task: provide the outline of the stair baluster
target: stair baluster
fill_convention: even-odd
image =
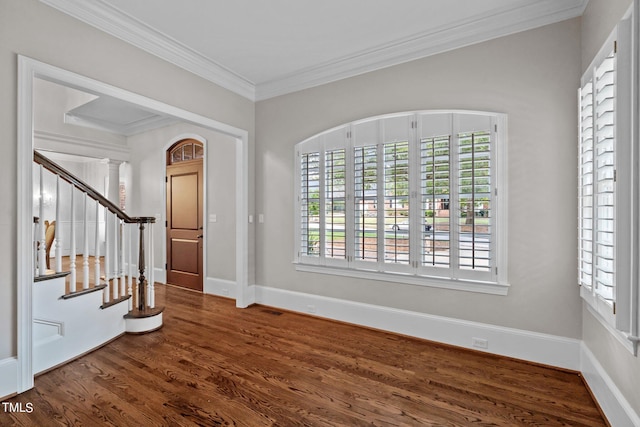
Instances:
[[[113,299],[115,300],[119,298],[118,294],[119,290],[118,265],[118,256],[116,255],[118,251],[118,233],[117,218],[115,215],[111,215],[111,236],[113,244],[112,251],[113,256],[112,257],[112,275],[111,273],[112,281],[112,291]],[[109,240],[109,237],[106,238]]]
[[[32,232],[33,240],[33,261],[32,265],[34,277],[38,276],[38,267],[37,263],[38,255],[38,242],[37,238],[39,230],[39,218],[34,216],[33,221],[33,228]]]
[[[126,293],[125,272],[125,246],[124,223],[122,220],[118,220],[118,225],[117,227],[119,236],[120,246],[120,261],[119,265],[120,287],[120,292],[121,298],[129,294]]]
[[[77,254],[76,243],[76,221],[75,200],[75,196],[76,190],[74,186],[71,186],[70,197],[70,264],[69,287],[70,292],[76,292],[76,282],[77,278],[76,273],[76,258]]]
[[[105,302],[109,301],[111,297],[110,282],[110,268],[111,258],[110,249],[111,247],[109,235],[109,210],[105,209],[104,215],[105,231],[105,240],[104,263],[104,268],[105,284],[108,286],[105,289]]]
[[[55,253],[55,269],[56,273],[62,272],[62,239],[61,214],[60,212],[62,203],[61,202],[60,179],[59,174],[56,178],[55,216],[55,237],[54,241]]]
[[[88,206],[89,200],[85,197],[83,201],[83,289],[89,289],[89,279],[90,275],[89,266],[89,244],[88,211]]]
[[[42,165],[39,168],[39,211],[38,215],[40,219],[39,224],[38,238],[39,242],[38,257],[38,275],[44,275],[46,271],[46,241],[44,219],[43,221],[44,215],[44,169]]]
[[[148,274],[149,278],[148,283],[148,307],[153,308],[155,307],[155,292],[154,288],[155,284],[154,259],[154,251],[150,249],[149,253]],[[154,247],[153,227],[153,223],[149,223],[149,249]]]
[[[96,199],[95,215],[96,223],[95,227],[94,244],[94,284],[96,285],[100,283],[100,232],[99,222],[100,214],[100,204]]]
[[[127,241],[128,252],[127,275],[128,295],[133,295],[133,289],[132,282],[133,284],[132,276],[133,278],[132,267],[132,242],[134,228],[131,226],[126,227],[127,231],[127,237],[126,241]],[[133,310],[133,298],[129,298],[129,310]]]

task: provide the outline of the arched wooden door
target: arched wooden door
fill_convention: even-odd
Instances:
[[[167,283],[201,291],[203,290],[203,244],[204,240],[203,225],[203,168],[204,148],[201,142],[191,139],[185,139],[174,144],[167,152],[166,188],[167,214],[166,234],[167,242]]]

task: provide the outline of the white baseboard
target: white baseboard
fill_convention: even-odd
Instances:
[[[580,367],[580,340],[462,320],[379,306],[260,286],[256,286],[256,303],[374,328],[448,344],[487,352],[519,359],[578,371]],[[480,348],[473,343],[486,344],[486,348]]]
[[[158,283],[166,284],[166,270],[163,268],[154,268],[154,281]]]
[[[11,395],[18,392],[18,363],[17,358],[11,357],[1,360],[0,361],[0,400]]]
[[[236,282],[229,280],[207,277],[204,284],[204,293],[209,294],[225,297],[231,298],[235,299],[237,295],[236,291],[237,289]]]
[[[640,426],[640,415],[636,413],[593,354],[583,342],[581,348],[581,365],[580,370],[588,385],[601,408],[611,425],[617,427],[629,427]]]

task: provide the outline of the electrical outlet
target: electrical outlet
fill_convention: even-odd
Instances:
[[[478,338],[474,337],[473,339],[472,337],[472,347],[478,348],[481,349],[488,349],[488,340],[486,339]]]

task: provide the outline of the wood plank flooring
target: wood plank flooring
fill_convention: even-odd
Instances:
[[[4,412],[0,406],[0,426],[100,426],[407,426],[602,426],[606,424],[579,375],[504,358],[261,306],[236,310],[233,301],[168,286],[157,285],[157,304],[166,306],[163,329],[147,335],[126,335],[93,352],[55,370],[37,377],[33,389],[7,401],[34,405],[31,413]]]

